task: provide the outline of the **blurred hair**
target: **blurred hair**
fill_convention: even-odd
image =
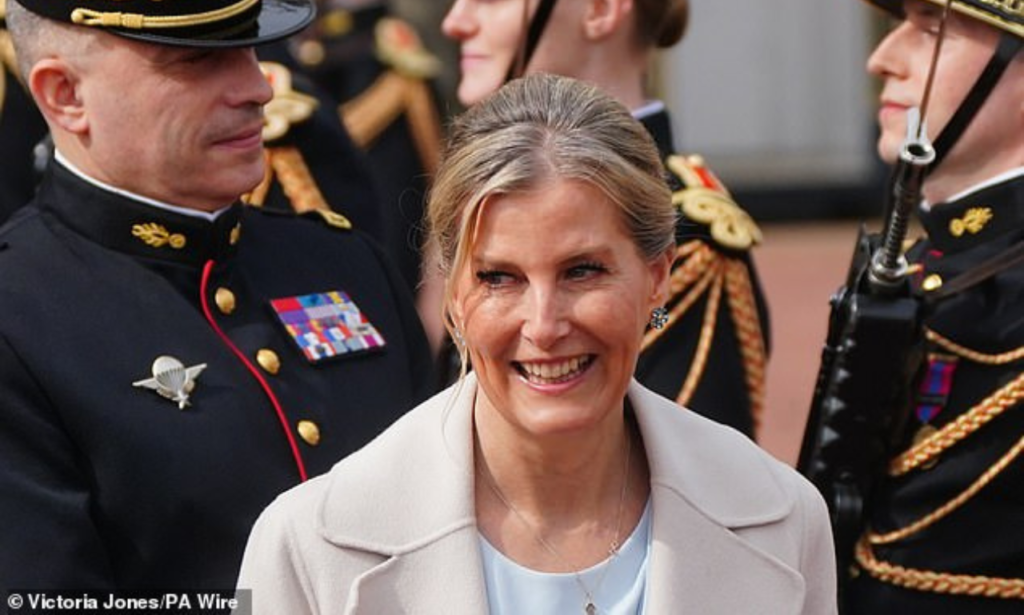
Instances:
[[[597,187],[617,208],[639,254],[649,261],[674,245],[676,215],[658,151],[646,129],[617,101],[595,87],[568,77],[546,74],[535,74],[510,82],[453,121],[427,206],[427,220],[446,282],[443,319],[456,341],[450,309],[454,282],[469,260],[475,231],[487,199],[493,195],[518,194],[536,190],[557,179],[578,180]],[[464,371],[466,366],[465,349],[460,345]]]
[[[642,45],[663,48],[671,47],[680,41],[684,36],[689,20],[689,7],[688,0],[634,0],[634,8],[636,15],[637,34],[639,41]]]

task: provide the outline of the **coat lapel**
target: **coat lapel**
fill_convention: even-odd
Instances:
[[[802,613],[805,589],[801,574],[748,540],[752,533],[770,533],[772,526],[792,512],[792,501],[765,466],[764,456],[742,435],[700,417],[632,383],[629,394],[644,441],[650,466],[653,521],[647,604],[647,613],[718,615],[770,614],[783,615]]]
[[[376,615],[396,613],[413,613],[420,615],[485,614],[488,610],[485,583],[482,572],[476,528],[472,525],[411,552],[393,557],[361,576],[353,587],[348,615]]]
[[[774,615],[797,614],[801,612],[805,590],[803,580],[797,572],[755,548],[727,528],[709,519],[676,495],[661,486],[653,489],[653,526],[648,586],[647,613],[659,613],[713,615],[737,615],[770,613]]]
[[[375,615],[412,612],[417,615],[486,614],[487,602],[474,510],[472,408],[476,389],[475,378],[469,376],[459,385],[430,399],[429,407],[392,426],[400,432],[389,439],[393,446],[368,447],[360,452],[364,467],[388,467],[384,481],[379,473],[348,473],[332,481],[320,517],[320,532],[324,539],[356,557],[378,562],[356,578],[348,595],[348,615]],[[353,499],[364,503],[360,506],[350,506]]]

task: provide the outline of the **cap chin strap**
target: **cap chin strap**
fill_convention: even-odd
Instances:
[[[521,44],[517,54],[510,66],[505,79],[506,83],[516,78],[521,77],[530,61],[549,20],[555,4],[556,0],[540,0],[538,7],[529,25],[525,40],[521,40]]]
[[[1008,33],[1003,33],[992,57],[959,107],[935,141],[933,145],[936,155],[934,162],[929,165],[927,173],[935,170],[965,130],[998,82],[1005,69],[1024,45],[1024,39]]]

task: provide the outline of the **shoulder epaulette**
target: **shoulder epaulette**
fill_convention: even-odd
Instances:
[[[312,217],[321,221],[331,227],[342,230],[352,230],[352,223],[343,215],[328,209],[318,209],[302,214],[305,217]]]
[[[339,114],[347,130],[357,145],[364,149],[369,148],[384,130],[399,118],[405,116],[417,154],[426,172],[431,175],[436,169],[439,159],[442,134],[440,119],[427,78],[436,73],[435,58],[423,50],[418,38],[409,26],[394,18],[383,18],[376,25],[377,53],[382,62],[392,68],[383,73],[362,93],[339,107]]]
[[[757,224],[733,199],[724,185],[705,164],[700,156],[692,155],[688,156],[672,155],[666,161],[666,166],[681,186],[673,192],[673,202],[689,220],[708,226],[712,239],[720,245],[731,250],[745,251],[762,241],[762,234]]]
[[[375,53],[378,60],[404,76],[423,80],[434,78],[439,74],[441,66],[440,60],[425,48],[413,27],[405,21],[392,17],[385,17],[378,20],[374,28],[375,44]]]
[[[319,104],[316,98],[293,89],[291,72],[284,65],[273,62],[260,62],[260,66],[273,89],[273,98],[264,108],[265,125],[263,131],[263,139],[265,143],[273,142],[285,136],[292,127],[309,119]]]

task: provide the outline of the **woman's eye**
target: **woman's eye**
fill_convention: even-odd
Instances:
[[[495,287],[510,284],[514,279],[512,275],[508,273],[494,270],[484,270],[476,272],[476,276],[479,282],[487,286]]]
[[[570,279],[587,279],[602,273],[607,272],[607,268],[600,264],[596,263],[583,263],[583,264],[572,266],[567,272],[566,277]]]

